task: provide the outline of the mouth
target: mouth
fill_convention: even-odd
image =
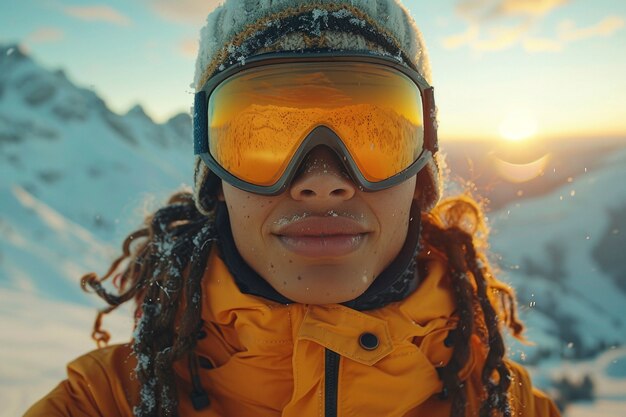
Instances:
[[[281,226],[273,233],[287,250],[301,256],[315,258],[330,258],[346,256],[358,250],[371,232],[358,222],[347,217],[341,216],[307,216]]]

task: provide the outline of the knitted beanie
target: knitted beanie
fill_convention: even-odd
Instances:
[[[235,64],[245,64],[246,58],[263,53],[272,52],[317,49],[344,51],[363,51],[392,57],[404,65],[417,71],[431,84],[431,76],[427,52],[421,35],[408,11],[396,0],[226,0],[210,14],[201,33],[193,86],[198,92],[208,79]],[[207,192],[207,184],[216,184],[216,177],[196,155],[194,178],[194,199],[199,210],[208,215],[213,209],[207,205],[210,200],[201,194]],[[423,186],[422,211],[428,211],[434,207],[441,195],[441,175],[436,155],[423,170],[429,179]]]

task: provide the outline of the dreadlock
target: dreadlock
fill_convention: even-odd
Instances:
[[[516,338],[521,338],[523,326],[516,316],[516,302],[513,290],[494,278],[486,254],[487,228],[483,220],[483,212],[479,205],[469,196],[460,196],[442,201],[432,212],[423,215],[422,245],[428,253],[434,251],[447,260],[450,280],[457,307],[458,324],[446,343],[453,348],[451,360],[438,371],[444,385],[444,392],[451,402],[451,417],[464,417],[467,402],[464,382],[459,380],[459,373],[467,363],[470,355],[470,339],[474,334],[480,337],[488,348],[488,352],[481,378],[485,394],[480,411],[480,417],[490,417],[494,415],[510,417],[511,412],[507,394],[510,383],[510,372],[504,362],[505,348],[500,323],[504,323]]]
[[[133,350],[137,358],[136,373],[140,384],[139,401],[133,411],[137,417],[178,417],[178,403],[173,363],[187,356],[190,364],[198,360],[193,353],[201,327],[201,281],[212,244],[216,239],[215,216],[206,216],[197,210],[190,192],[180,192],[173,195],[165,206],[146,218],[144,227],[130,234],[124,241],[122,255],[114,261],[106,274],[101,279],[91,272],[80,280],[84,288],[89,287],[110,305],[97,313],[92,336],[99,346],[106,345],[111,336],[101,328],[103,317],[131,298],[137,303]],[[446,396],[451,402],[451,417],[465,417],[467,396],[464,382],[460,380],[459,373],[467,363],[470,355],[470,338],[477,334],[489,348],[481,379],[485,391],[479,417],[511,416],[507,393],[510,382],[510,372],[504,362],[505,349],[501,329],[501,322],[509,327],[513,335],[520,338],[523,327],[516,317],[515,296],[511,289],[495,278],[485,254],[487,232],[481,207],[468,195],[441,201],[434,210],[422,215],[421,258],[434,252],[448,261],[449,276],[457,307],[458,324],[446,344],[453,349],[451,360],[439,370]],[[120,295],[109,293],[101,283],[115,274],[118,270]],[[208,207],[216,207],[208,183],[207,188],[199,194],[210,199]]]
[[[170,197],[168,204],[146,218],[144,227],[130,234],[124,241],[122,255],[114,261],[105,275],[99,279],[94,273],[86,274],[80,281],[84,289],[90,288],[108,303],[109,307],[102,309],[96,317],[92,336],[99,346],[107,345],[110,334],[101,328],[103,316],[132,298],[137,303],[133,350],[137,358],[136,373],[140,384],[139,401],[133,411],[136,416],[177,417],[178,401],[173,366],[175,361],[192,354],[201,328],[201,281],[212,244],[216,237],[213,217],[201,214],[195,207],[192,194],[188,192],[179,192]],[[121,295],[114,295],[105,289],[101,283],[120,269],[124,270],[117,277]]]

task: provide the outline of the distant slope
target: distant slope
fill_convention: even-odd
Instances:
[[[585,358],[614,345],[626,343],[626,294],[624,268],[626,261],[624,247],[626,229],[619,229],[626,219],[626,147],[609,155],[605,155],[597,169],[577,176],[569,183],[543,196],[512,203],[491,214],[493,229],[492,249],[500,255],[505,275],[517,290],[524,314],[529,326],[529,336],[539,344],[539,348],[522,348],[537,355],[537,349],[549,348],[555,353],[562,353],[565,357]]]
[[[68,362],[96,348],[95,344],[89,337],[95,316],[95,309],[77,304],[57,301],[25,292],[4,289],[0,290],[0,326],[5,336],[2,343],[2,360],[0,366],[0,417],[12,417],[21,416],[33,403],[41,398],[68,376],[65,366]],[[132,313],[126,308],[104,319],[104,326],[113,336],[111,343],[123,343],[129,341],[132,330]]]
[[[155,124],[138,105],[125,115],[114,114],[93,91],[73,85],[62,72],[45,70],[15,46],[0,46],[0,226],[3,238],[0,244],[0,286],[46,292],[50,297],[76,301],[86,299],[76,291],[79,275],[95,269],[103,273],[117,250],[124,235],[141,223],[143,214],[140,209],[153,194],[162,202],[168,194],[190,180],[192,173],[191,127],[189,115],[181,114],[162,124]]]

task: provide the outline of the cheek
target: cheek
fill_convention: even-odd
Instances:
[[[414,196],[415,182],[413,179],[391,189],[383,191],[384,195],[379,194],[377,197],[372,199],[371,206],[379,222],[380,228],[380,243],[379,247],[388,252],[393,252],[399,250],[405,241],[409,223],[411,220],[410,215],[410,211]]]
[[[250,196],[236,194],[232,195],[227,192],[225,194],[225,203],[226,203],[233,230],[240,228],[239,225],[246,224],[254,222],[254,218],[255,210],[253,209],[254,201],[250,201]]]
[[[262,239],[263,226],[274,204],[274,199],[270,197],[264,197],[242,191],[231,186],[224,185],[223,189],[225,202],[228,210],[232,232],[236,244],[242,254],[249,251],[250,247],[253,248],[261,243]]]
[[[381,236],[384,238],[395,247],[400,247],[404,242],[408,228],[410,213],[410,201],[406,204],[399,204],[383,218],[381,218],[382,227]]]

